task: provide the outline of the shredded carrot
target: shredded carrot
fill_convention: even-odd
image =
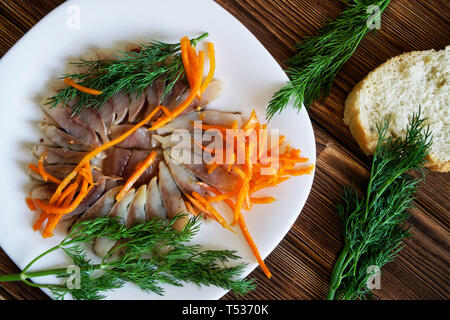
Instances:
[[[200,91],[202,93],[204,92],[212,80],[214,75],[216,65],[215,60],[215,52],[213,43],[209,42],[211,43],[208,43],[208,55],[210,63],[210,68],[208,74],[203,83],[201,86]]]
[[[185,195],[194,207],[200,211],[202,213],[209,216],[214,219],[217,220],[212,213],[207,210],[198,200],[191,196],[187,194],[185,194]]]
[[[254,255],[257,260],[258,263],[261,267],[266,276],[270,279],[271,278],[271,274],[269,270],[261,257],[257,247],[254,241],[249,232],[244,219],[242,215],[240,215],[239,218],[239,224],[242,232]]]
[[[234,213],[234,218],[232,224],[233,225],[238,222],[240,215],[241,217],[241,213],[242,207],[243,207],[249,192],[249,185],[248,180],[244,179],[238,194],[236,201]]]
[[[42,212],[37,220],[33,226],[33,230],[35,231],[38,230],[49,216],[49,213],[45,212]]]
[[[191,46],[189,38],[185,36],[181,38],[180,43],[180,48],[182,60],[185,71],[186,77],[191,87],[193,86],[192,69],[191,69],[189,53],[189,47]]]
[[[46,157],[47,152],[43,152],[39,158],[38,163],[38,167],[39,173],[45,182],[47,182],[48,178],[47,174],[44,168],[44,161]]]
[[[209,202],[199,194],[198,193],[194,191],[191,195],[200,202],[216,219],[222,226],[231,231],[234,232],[225,220]]]
[[[195,216],[199,215],[198,214],[198,213],[195,209],[191,204],[189,201],[184,201],[186,207],[189,212],[190,213]]]
[[[94,184],[92,172],[90,167],[90,163],[88,161],[83,168],[79,171],[80,176],[84,177],[89,183],[90,184]]]
[[[277,200],[273,197],[269,196],[270,197],[250,197],[250,201],[254,204],[266,204],[271,203]]]
[[[33,211],[37,210],[37,208],[32,199],[30,198],[26,198],[25,201],[26,199],[26,203],[30,210]]]
[[[56,203],[57,206],[61,206],[63,203],[63,201],[67,199],[71,194],[75,194],[77,189],[78,189],[79,183],[80,182],[75,182],[71,184],[65,189]]]
[[[66,195],[64,191],[61,197],[58,201],[57,205],[61,205],[61,201],[63,206],[68,206],[73,199],[76,193],[82,176],[78,176],[80,179],[77,179],[77,181],[69,186],[65,191],[69,190]],[[53,236],[52,232],[64,214],[52,214],[48,216],[48,220],[43,232],[43,237],[45,238]],[[84,180],[85,183],[82,186],[81,192],[85,192],[87,187],[87,180]]]
[[[87,190],[83,192],[81,191],[71,204],[67,206],[59,207],[58,206],[47,203],[39,199],[34,200],[37,206],[43,210],[53,214],[59,214],[64,215],[70,213],[76,209],[81,202],[89,192],[92,187],[91,185],[90,187],[86,189]]]
[[[134,184],[142,175],[149,166],[155,161],[156,157],[156,152],[152,151],[150,154],[142,163],[137,169],[129,178],[116,196],[116,201],[120,202],[125,195],[131,188]]]
[[[225,134],[226,132],[229,128],[223,127],[225,126],[211,125],[195,122],[193,122],[193,127],[195,128],[199,128],[205,130],[215,130],[220,131],[220,132]]]
[[[271,278],[271,274],[269,270],[262,259],[260,255],[256,245],[248,230],[244,219],[242,215],[240,215],[239,220],[239,225],[241,230],[255,257],[258,263],[261,267],[266,276],[270,279]],[[223,195],[223,193],[211,186],[203,182],[199,184],[208,190],[218,195]],[[235,207],[233,203],[230,199],[226,199],[225,201],[231,209],[231,210],[235,211]]]
[[[46,172],[47,178],[48,180],[57,184],[60,184],[61,182],[61,180]],[[41,173],[38,167],[33,164],[29,164],[29,169],[39,174],[41,174]]]
[[[76,82],[69,78],[64,78],[64,82],[68,85],[73,87],[76,89],[77,89],[82,92],[93,95],[99,95],[103,93],[102,91],[97,90],[85,87],[76,83]]]

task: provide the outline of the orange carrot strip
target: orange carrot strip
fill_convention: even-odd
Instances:
[[[38,167],[39,173],[45,182],[47,182],[48,178],[48,176],[44,168],[44,161],[46,157],[46,152],[43,152],[39,158],[38,163]]]
[[[189,37],[185,36],[181,38],[180,43],[180,48],[182,60],[185,71],[186,77],[189,83],[191,88],[192,88],[193,84],[192,71],[190,63],[189,54],[189,50],[190,44]]]
[[[223,127],[225,126],[211,125],[200,123],[194,122],[193,125],[194,128],[199,128],[205,130],[216,130],[221,132],[225,134],[226,132],[229,128]]]
[[[232,193],[227,193],[219,195],[218,195],[211,197],[210,196],[207,200],[210,202],[217,202],[224,201],[224,200],[232,198],[235,195]]]
[[[68,85],[73,87],[78,90],[88,94],[95,95],[99,95],[103,93],[102,91],[97,90],[85,87],[76,83],[76,82],[69,78],[64,78],[64,82]]]
[[[70,190],[64,200],[64,191],[63,193],[58,201],[57,206],[63,201],[62,206],[68,206],[73,199],[77,191],[80,182],[82,177],[78,175],[77,181],[73,184],[69,185],[69,186],[65,191]],[[62,217],[62,214],[57,215],[53,214],[48,216],[49,217],[46,225],[44,229],[43,236],[45,238],[53,236],[52,232]],[[88,182],[86,179],[81,188],[80,192],[85,192],[87,188]]]
[[[258,263],[267,277],[270,279],[271,278],[271,274],[269,270],[262,259],[255,243],[249,232],[244,219],[242,215],[240,215],[239,218],[239,224],[242,232],[254,255],[257,260]]]
[[[214,75],[216,65],[215,60],[215,52],[213,43],[209,42],[211,43],[208,43],[208,55],[210,62],[210,68],[208,74],[203,83],[201,86],[200,92],[203,93],[206,89],[212,80]]]
[[[245,124],[243,129],[246,133],[247,132],[251,130],[256,127],[256,125],[258,122],[257,116],[255,110],[252,110],[250,117],[246,124]]]
[[[237,221],[238,223],[239,218],[241,215],[241,211],[249,191],[249,185],[247,180],[244,180],[237,196],[236,201],[234,213],[234,216],[232,224],[233,226]]]
[[[266,204],[271,203],[277,200],[273,197],[250,197],[250,201],[254,204]]]
[[[156,157],[156,152],[152,151],[148,157],[144,160],[137,170],[133,173],[122,187],[118,194],[116,196],[116,201],[119,202],[131,188],[133,185],[141,176],[150,165],[155,161]]]
[[[192,194],[194,198],[200,202],[216,219],[222,226],[231,231],[234,232],[225,220],[209,202],[199,194],[198,193],[194,191]]]
[[[26,199],[26,203],[30,210],[33,211],[37,210],[37,208],[32,199],[30,198],[26,198],[25,201]]]
[[[198,214],[198,213],[194,208],[189,201],[184,201],[185,203],[185,205],[187,209],[192,215],[197,216]]]
[[[272,182],[263,182],[256,184],[251,188],[249,193],[251,194],[262,189],[275,186],[280,183],[290,178],[291,177],[285,176],[287,177],[281,177],[277,179],[279,180]]]
[[[39,217],[38,219],[33,226],[33,230],[35,231],[38,230],[49,216],[49,213],[45,212],[42,212]]]
[[[61,180],[48,173],[46,173],[47,177],[48,180],[57,184],[60,184],[61,182]],[[29,164],[29,166],[30,170],[31,170],[39,174],[40,174],[39,168],[33,164]]]
[[[194,86],[191,90],[189,96],[178,106],[171,112],[171,116],[162,117],[151,126],[148,130],[152,131],[160,128],[182,113],[194,100],[198,93],[200,89],[201,83],[201,76],[203,73],[204,54],[201,50],[199,53],[199,66],[197,70],[196,77],[196,81]]]
[[[286,169],[284,173],[288,175],[299,176],[299,175],[310,174],[312,173],[314,166],[315,165],[311,165],[309,166],[304,168],[290,169]]]
[[[70,205],[62,207],[59,207],[43,201],[39,199],[34,200],[37,206],[43,210],[53,214],[60,214],[62,215],[67,214],[75,210],[84,198],[89,192],[92,187],[91,185],[85,192],[80,192],[78,195]]]
[[[57,206],[61,206],[64,200],[69,197],[69,195],[76,193],[77,188],[78,190],[79,183],[77,182],[73,182],[75,183],[71,184],[65,189],[56,203]]]
[[[94,184],[92,173],[90,169],[89,163],[87,163],[85,167],[80,170],[79,175],[85,178],[91,185]]]
[[[216,219],[201,203],[196,199],[187,194],[185,194],[185,195],[195,208],[199,210],[202,213],[207,215],[216,220]]]

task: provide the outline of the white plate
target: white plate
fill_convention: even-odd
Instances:
[[[30,147],[39,141],[40,133],[36,123],[43,117],[38,103],[49,81],[60,75],[68,58],[76,56],[92,47],[111,48],[122,42],[157,40],[176,42],[184,35],[197,36],[206,31],[210,34],[208,40],[215,42],[217,66],[216,75],[225,83],[224,94],[211,107],[243,112],[248,115],[251,109],[255,108],[260,119],[264,119],[265,108],[273,93],[287,81],[286,75],[270,54],[243,25],[213,1],[200,0],[192,1],[175,0],[167,1],[129,0],[125,1],[115,0],[78,0],[66,2],[49,14],[31,29],[0,61],[0,95],[1,99],[0,116],[2,123],[0,127],[0,170],[1,184],[0,201],[2,208],[0,215],[0,246],[21,269],[33,258],[62,239],[62,231],[49,239],[42,239],[40,232],[33,232],[31,227],[37,217],[28,210],[24,200],[31,185],[27,172],[27,164],[34,160],[30,153]],[[269,205],[255,205],[251,211],[244,214],[250,231],[264,259],[275,248],[292,226],[306,202],[313,180],[313,174],[293,178],[262,194],[273,195],[279,200]],[[289,106],[281,115],[277,115],[270,123],[271,128],[279,128],[293,146],[302,149],[302,155],[310,158],[310,163],[315,164],[315,142],[311,122],[304,108],[298,113]],[[237,234],[233,234],[214,223],[204,223],[195,241],[208,248],[237,250],[243,261],[250,263],[245,272],[245,276],[258,266],[238,227]],[[181,287],[165,286],[166,292],[164,297],[153,294],[145,294],[133,285],[128,286],[107,294],[109,299],[220,299],[227,291],[216,287],[199,287],[192,285]],[[54,253],[36,265],[32,269],[60,267],[68,262],[62,253]],[[55,280],[51,278],[43,278],[38,281]]]

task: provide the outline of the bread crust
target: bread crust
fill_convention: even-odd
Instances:
[[[374,153],[378,139],[378,134],[372,134],[368,129],[364,127],[362,119],[362,112],[360,107],[359,96],[365,87],[369,85],[374,74],[380,72],[389,65],[394,65],[400,63],[411,56],[423,55],[435,50],[431,50],[429,51],[414,51],[405,53],[391,58],[369,73],[366,77],[356,84],[348,96],[345,102],[344,117],[343,119],[345,124],[348,125],[351,133],[357,142],[359,146],[366,155],[370,155]],[[431,171],[444,172],[450,171],[450,161],[442,161],[430,153],[427,157],[426,167]]]

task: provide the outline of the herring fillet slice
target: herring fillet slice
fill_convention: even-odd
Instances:
[[[67,133],[61,129],[53,125],[51,125],[41,122],[39,125],[40,129],[44,132],[45,136],[49,139],[54,143],[61,147],[76,151],[87,151],[93,148],[82,140],[74,136]]]
[[[107,215],[113,207],[115,200],[114,198],[121,188],[121,186],[117,186],[109,190],[105,193],[84,213],[75,221],[80,222],[97,218],[103,217]]]
[[[195,175],[191,171],[179,164],[174,161],[171,157],[168,150],[164,150],[164,160],[168,167],[175,182],[181,191],[185,194],[192,195],[193,191],[199,194],[203,197],[205,197],[208,195],[208,191],[205,188],[198,184],[199,181]]]
[[[111,210],[106,216],[111,217],[118,217],[121,224],[126,224],[127,218],[129,211],[129,206],[133,199],[135,194],[135,189],[130,189],[127,193],[122,200],[114,204],[113,208]],[[94,245],[94,250],[99,257],[105,257],[108,253],[114,246],[116,243],[116,241],[108,238],[97,238]]]
[[[130,207],[129,213],[127,219],[127,226],[132,226],[132,225],[145,222],[146,214],[145,210],[147,198],[147,185],[143,185],[137,190]]]
[[[89,145],[96,146],[100,145],[99,139],[92,129],[91,129],[76,115],[72,115],[72,111],[67,107],[56,106],[51,108],[46,106],[42,106],[42,109],[46,115],[47,114],[62,128],[68,133],[80,139]]]
[[[173,225],[176,230],[181,231],[186,225],[189,219],[187,210],[181,193],[171,175],[171,174],[164,161],[160,161],[159,166],[159,185],[162,201],[167,214],[169,220],[175,216],[179,214],[185,214],[178,219],[177,219]]]
[[[147,189],[146,213],[146,221],[150,221],[153,217],[157,217],[162,219],[167,220],[166,212],[162,201],[161,194],[159,188],[157,175],[151,179]]]

